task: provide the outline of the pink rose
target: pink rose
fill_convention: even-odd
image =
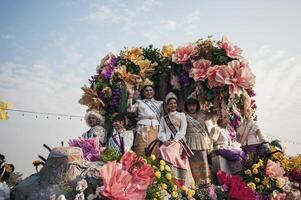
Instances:
[[[283,176],[285,173],[284,169],[281,167],[279,163],[275,163],[274,161],[270,160],[268,160],[267,165],[265,170],[265,174],[270,177],[274,178],[283,177]]]
[[[211,62],[209,60],[202,59],[195,61],[193,64],[193,66],[192,71],[194,80],[197,81],[205,80],[207,77],[207,72],[211,64]]]
[[[178,64],[183,64],[187,62],[195,52],[195,47],[191,44],[187,44],[187,45],[180,47],[177,48],[174,55],[173,56],[172,61]]]
[[[229,40],[225,37],[227,36],[223,36],[221,41],[219,43],[219,47],[225,49],[227,56],[231,57],[232,58],[238,58],[242,57],[239,55],[243,52],[242,51],[238,46],[234,45],[228,41]]]

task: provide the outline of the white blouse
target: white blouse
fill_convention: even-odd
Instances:
[[[250,120],[246,120],[238,127],[237,131],[239,135],[239,142],[240,142],[242,146],[255,144],[259,144],[263,142],[267,141],[265,137],[261,132],[259,127],[255,121]]]
[[[129,130],[125,130],[120,132],[120,137],[123,138],[124,148],[124,150],[125,152],[130,151],[133,145],[134,137],[133,131]],[[115,139],[118,143],[119,146],[120,144],[120,139],[119,139],[117,131],[114,128],[112,137],[115,137]]]
[[[179,141],[181,139],[185,139],[185,136],[187,127],[187,123],[185,114],[180,112],[174,111],[176,112],[172,112],[168,113],[168,115],[172,123],[175,127],[177,131],[176,135],[175,135],[173,140],[175,141]],[[170,140],[173,134],[172,132],[166,123],[164,117],[162,117],[160,123],[159,131],[158,135],[158,139],[163,142]]]
[[[159,121],[161,116],[163,102],[162,101],[158,101],[154,99],[149,99],[137,100],[135,104],[133,106],[132,103],[132,99],[129,99],[128,102],[128,106],[127,111],[129,112],[133,112],[137,113],[138,117],[138,121],[137,123],[138,125],[157,126],[159,125]]]

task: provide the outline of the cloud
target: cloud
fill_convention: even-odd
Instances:
[[[274,136],[287,139],[295,138],[297,141],[301,142],[301,138],[299,135],[300,129],[299,127],[301,111],[301,84],[299,80],[301,79],[301,57],[294,56],[283,50],[275,50],[271,47],[265,45],[260,48],[255,55],[250,58],[250,64],[256,76],[256,84],[255,88],[257,94],[256,98],[258,107],[259,124],[263,127],[264,133]],[[298,149],[293,149],[292,151],[296,153]]]
[[[165,27],[166,27],[167,30],[171,30],[171,31],[176,29],[177,23],[176,21],[172,20],[161,20],[160,23],[162,25]]]
[[[7,40],[13,40],[17,37],[13,34],[2,34],[1,37],[2,39]]]

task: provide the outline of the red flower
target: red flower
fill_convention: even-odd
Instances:
[[[227,184],[228,180],[228,176],[226,172],[219,170],[217,173],[217,177],[220,184],[222,185],[226,184],[227,186],[228,182]]]
[[[256,199],[255,195],[252,189],[247,186],[243,181],[241,177],[237,176],[233,176],[230,178],[229,185],[229,195],[231,199],[236,200],[252,200]]]

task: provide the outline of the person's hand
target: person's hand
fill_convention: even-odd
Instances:
[[[133,98],[134,92],[135,92],[134,87],[133,85],[127,84],[127,86],[128,98]]]

